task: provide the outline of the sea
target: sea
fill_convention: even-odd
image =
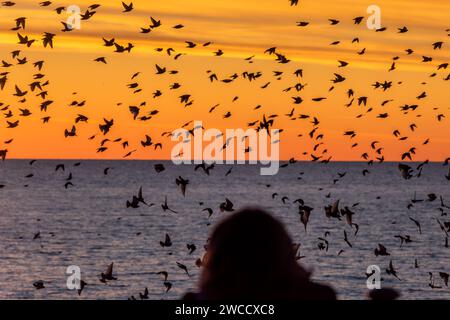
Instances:
[[[32,163],[28,160],[6,160],[0,164],[0,299],[122,299],[137,298],[147,287],[150,299],[165,300],[179,299],[187,292],[196,290],[201,269],[194,262],[205,253],[204,246],[215,225],[232,213],[219,211],[220,204],[229,198],[235,210],[256,205],[283,221],[294,242],[301,243],[299,263],[312,272],[312,280],[332,286],[340,299],[366,299],[368,290],[366,273],[370,265],[378,266],[381,271],[381,287],[397,288],[403,299],[450,299],[450,290],[439,275],[440,271],[450,273],[450,248],[445,246],[445,232],[439,225],[450,220],[450,183],[446,178],[449,168],[441,163],[430,163],[423,166],[421,174],[417,177],[419,163],[408,163],[414,171],[413,178],[406,180],[401,176],[397,163],[387,163],[336,162],[327,164],[308,162],[290,163],[273,176],[261,176],[259,165],[216,165],[208,176],[202,169],[194,170],[194,165],[176,165],[169,161],[38,160]],[[326,218],[324,207],[339,199],[341,208],[347,206],[354,212],[353,221],[359,225],[358,233],[342,219]],[[68,266],[76,266],[87,284],[80,295],[68,285]],[[313,208],[306,231],[300,220],[299,205],[293,201],[300,198],[308,206]],[[142,204],[137,208],[127,208],[126,204],[141,189],[147,206]],[[98,280],[110,263],[114,263],[113,273],[117,280],[102,283]],[[189,180],[184,197],[175,181],[179,176]],[[380,244],[386,246],[389,256],[375,256],[374,250]],[[327,231],[328,250],[319,248],[319,237],[324,237]],[[390,260],[397,271],[398,279],[386,273]],[[167,291],[161,271],[166,271],[172,287]],[[161,206],[167,197],[168,206],[178,213],[164,212]],[[172,247],[161,247],[167,233],[171,237]],[[397,235],[410,235],[411,242],[402,244]],[[43,281],[45,288],[37,290],[32,284],[39,280]],[[177,262],[187,265],[189,276],[177,266]],[[157,173],[154,164],[163,164],[166,170]],[[196,250],[190,254],[186,244],[195,244]],[[345,229],[352,247],[343,240]],[[415,224],[410,218],[420,222],[421,234]],[[214,209],[210,218],[204,208]],[[58,164],[63,164],[65,169],[54,170]],[[364,168],[370,172],[363,175]]]

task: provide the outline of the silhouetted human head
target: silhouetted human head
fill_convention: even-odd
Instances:
[[[201,276],[200,285],[201,294],[206,299],[334,299],[335,295],[332,289],[312,283],[309,279],[309,273],[299,266],[296,261],[292,241],[281,223],[266,212],[253,208],[248,208],[233,214],[224,220],[215,228],[210,239],[203,264],[204,268]]]
[[[400,298],[400,294],[397,290],[390,288],[382,288],[384,289],[379,289],[369,290],[368,295],[369,299],[374,300],[395,300],[399,298]]]

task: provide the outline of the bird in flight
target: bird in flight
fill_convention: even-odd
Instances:
[[[123,12],[130,12],[134,9],[133,4],[131,1],[130,4],[125,4],[127,3],[122,2],[122,5],[124,9]]]

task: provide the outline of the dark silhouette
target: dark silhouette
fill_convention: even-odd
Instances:
[[[310,280],[310,273],[305,270],[297,263],[291,239],[280,222],[264,211],[252,208],[248,208],[240,211],[227,218],[216,227],[209,241],[206,254],[202,264],[203,268],[199,286],[200,293],[189,293],[184,296],[185,300],[215,300],[224,299],[265,300],[336,300],[335,291],[329,287],[315,283]]]
[[[400,293],[394,289],[390,288],[383,288],[385,289],[380,289],[372,290],[368,292],[368,298],[371,300],[375,300],[375,301],[379,300],[383,301],[388,300],[395,300],[399,298],[400,298]]]

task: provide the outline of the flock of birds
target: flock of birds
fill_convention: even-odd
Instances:
[[[40,44],[49,50],[57,47],[58,38],[67,32],[77,32],[66,22],[62,22],[61,34],[45,32],[40,40],[28,35],[26,25],[27,17],[19,17],[11,23],[11,31],[17,34],[17,49],[10,53],[10,57],[2,60],[0,79],[0,90],[12,89],[12,95],[17,101],[12,105],[0,101],[0,109],[5,119],[5,131],[10,137],[3,141],[4,146],[0,151],[0,156],[4,161],[14,144],[13,129],[22,126],[26,118],[40,111],[42,124],[51,125],[51,108],[55,101],[51,100],[48,88],[50,81],[43,72],[47,61],[28,61],[26,50]],[[308,121],[311,126],[309,132],[297,136],[310,139],[313,144],[312,150],[302,154],[313,162],[328,163],[332,160],[324,141],[326,136],[320,125],[321,121],[318,116],[295,112],[305,101],[299,94],[308,86],[303,80],[307,76],[302,68],[293,68],[292,73],[298,81],[285,88],[281,94],[292,95],[292,105],[286,114],[259,114],[247,123],[247,127],[269,131],[280,116],[293,121]],[[145,148],[164,149],[163,138],[171,138],[172,132],[162,132],[160,139],[146,135],[131,148],[132,142],[122,137],[109,137],[117,120],[104,118],[97,126],[97,131],[90,136],[89,140],[98,140],[97,154],[107,152],[112,144],[119,144],[124,151],[123,158],[128,158],[140,147]],[[358,205],[342,206],[339,199],[323,208],[328,219],[344,220],[354,232],[354,238],[344,230],[343,239],[350,249],[359,229],[359,225],[353,218]],[[423,199],[411,198],[408,209],[421,202],[439,202],[440,217],[435,219],[444,239],[443,246],[448,248],[448,234],[450,230],[450,221],[444,220],[449,208],[442,195],[431,194]],[[249,71],[237,72],[225,78],[212,70],[207,70],[206,75],[211,84],[218,82],[228,84],[242,79],[254,83],[267,76],[260,71]],[[370,97],[360,95],[353,89],[347,89],[345,108],[356,105],[365,108],[355,119],[365,118],[375,111]],[[384,148],[381,141],[373,140],[361,157],[368,165],[361,173],[364,177],[370,173],[370,167],[376,162],[382,163],[385,159],[383,152]],[[157,47],[156,51],[177,61],[197,47],[208,48],[214,44],[213,40],[203,43],[186,40],[184,44],[186,49],[182,52],[170,47]],[[9,74],[20,66],[31,62],[36,71],[27,89],[23,85],[10,83]],[[163,110],[146,108],[148,103],[144,101],[139,104],[127,106],[131,117],[134,121],[151,121]],[[283,203],[291,201],[298,205],[299,220],[306,233],[312,208],[302,199],[290,199],[275,192],[271,198],[280,198]],[[426,160],[418,165],[411,163],[398,163],[399,174],[406,180],[420,178],[423,170],[430,161]],[[415,54],[421,63],[430,65],[434,61],[432,56],[421,55],[412,48],[407,48],[389,61],[388,72],[395,72],[402,54],[410,56]],[[413,114],[417,117],[424,115],[416,112],[421,109],[420,103],[429,96],[426,89],[414,97],[412,102],[397,107],[404,115]],[[101,38],[102,45],[119,54],[131,53],[135,45],[131,43],[120,43],[114,38]],[[77,138],[81,123],[88,123],[90,117],[80,112],[62,134],[68,139]],[[145,201],[141,187],[124,205],[130,210],[145,206],[151,207],[156,204]],[[293,64],[289,57],[276,47],[269,47],[263,53],[273,58],[276,63],[286,65]],[[391,134],[400,141],[405,141],[414,134],[418,124],[410,122],[407,131],[396,129]],[[150,23],[135,32],[150,34],[165,26],[163,21],[151,16]],[[329,95],[339,86],[343,86],[348,77],[343,73],[335,71],[330,82]],[[448,67],[448,61],[434,66],[430,78],[441,77],[444,82],[450,80],[450,74],[442,75]],[[64,188],[69,189],[74,186],[74,176],[63,162],[54,167],[57,172],[69,172],[65,179]],[[143,89],[139,82],[140,71],[131,76],[127,86],[133,95],[141,93]],[[403,83],[385,80],[372,83],[373,89],[385,92]],[[183,108],[195,107],[195,99],[190,93],[176,95]],[[175,75],[180,72],[170,67],[156,64],[154,71],[155,76]],[[434,275],[430,273],[429,287],[436,288],[448,285],[449,274],[443,271],[437,275],[443,280],[441,286],[436,282]],[[179,175],[174,184],[185,198],[190,180]],[[82,20],[93,19],[102,6],[94,3],[80,16]],[[98,279],[104,283],[117,280],[111,263]],[[399,155],[403,161],[413,161],[418,148],[413,146],[401,151]],[[446,109],[435,107],[429,112],[439,124],[446,120]],[[354,130],[347,130],[341,134],[349,139],[351,148],[359,147],[359,143],[355,141],[359,133]],[[218,204],[220,212],[234,212],[233,203],[229,198]],[[328,251],[329,245],[328,232],[318,239],[317,249]],[[209,175],[216,165],[203,163],[195,167],[195,171]],[[380,243],[374,250],[374,256],[390,256],[388,248]],[[409,234],[397,234],[401,247],[416,240]],[[53,7],[52,1],[43,1],[39,6],[52,8],[59,16],[65,11],[66,7]],[[167,271],[160,271],[166,292],[173,288]],[[176,208],[171,208],[166,196],[160,205],[163,212],[177,214]],[[391,258],[385,274],[401,279]],[[82,109],[88,102],[82,98],[74,98],[69,107]],[[182,122],[181,128],[190,128],[189,135],[193,136],[198,128],[191,126],[194,120]],[[33,94],[41,100],[37,108],[26,107]],[[429,43],[432,50],[442,50],[445,44],[443,40]],[[337,70],[344,70],[351,65],[351,61],[337,60]],[[136,10],[132,3],[122,3],[124,15]],[[168,87],[169,92],[177,92],[183,85],[175,81]],[[281,80],[287,72],[275,70],[271,76],[276,80]],[[169,234],[159,244],[164,248],[173,245]],[[410,221],[417,227],[418,236],[422,235],[421,222],[411,217]],[[327,95],[311,98],[311,103],[320,103],[328,99]],[[162,162],[154,166],[155,172],[160,173],[167,169]],[[190,276],[188,266],[177,261],[177,267]],[[347,172],[337,172],[332,184],[338,183]],[[107,57],[99,56],[92,63],[108,64]],[[359,56],[367,55],[366,47],[358,47],[355,54]],[[186,246],[190,255],[197,250],[196,245],[189,242]],[[155,101],[167,91],[157,90],[151,94]],[[213,49],[212,55],[219,57],[227,54],[221,49]],[[310,23],[306,21],[298,21],[294,27],[307,28]],[[40,280],[33,284],[36,289],[45,289],[45,282]],[[396,31],[399,35],[409,32],[408,26],[401,26]],[[374,118],[383,119],[390,117],[389,112],[380,112]],[[354,25],[360,25],[365,17],[361,16],[353,18]],[[259,87],[267,91],[273,80],[268,80]],[[220,109],[220,102],[209,109],[210,115]],[[148,299],[148,288],[138,295],[140,299]],[[1,2],[2,7],[13,7],[16,3],[9,1]],[[232,111],[225,111],[220,117],[227,119],[233,116]],[[210,217],[215,211],[209,206],[202,209]],[[255,54],[244,59],[245,63],[254,64]],[[298,160],[292,158],[280,167],[294,165]],[[331,26],[339,25],[340,19],[327,19]],[[364,41],[356,36],[350,43],[357,45]],[[394,103],[394,99],[386,99],[380,104],[384,106]],[[170,27],[176,31],[186,26],[180,23]],[[78,295],[89,285],[83,280]],[[450,29],[445,29],[440,37],[450,36]],[[291,6],[298,6],[299,0],[290,0]],[[262,104],[253,108],[256,113],[261,112]],[[443,166],[449,166],[450,156],[443,161]],[[299,243],[294,248],[300,260]],[[342,42],[336,39],[330,46],[337,46]],[[423,140],[423,145],[431,144],[431,138]],[[102,171],[107,176],[112,168],[108,167]],[[200,257],[195,264],[201,268],[202,262]],[[386,32],[388,28],[384,27],[374,32]],[[31,180],[34,174],[30,173],[24,177]],[[34,240],[40,238],[39,232],[34,235]],[[231,102],[237,101],[240,96],[235,96]],[[78,168],[83,162],[79,162],[73,165]],[[450,169],[445,179],[450,180]],[[223,147],[223,151],[229,144],[228,140]],[[337,255],[343,254],[345,250],[341,249]],[[8,186],[0,183],[0,189]],[[414,267],[419,268],[417,258]],[[33,165],[37,160],[33,160],[28,164]],[[78,92],[73,92],[72,96],[78,96]],[[124,104],[119,102],[116,106],[120,107]],[[232,168],[225,175],[232,174]],[[420,84],[426,87],[427,81]]]

